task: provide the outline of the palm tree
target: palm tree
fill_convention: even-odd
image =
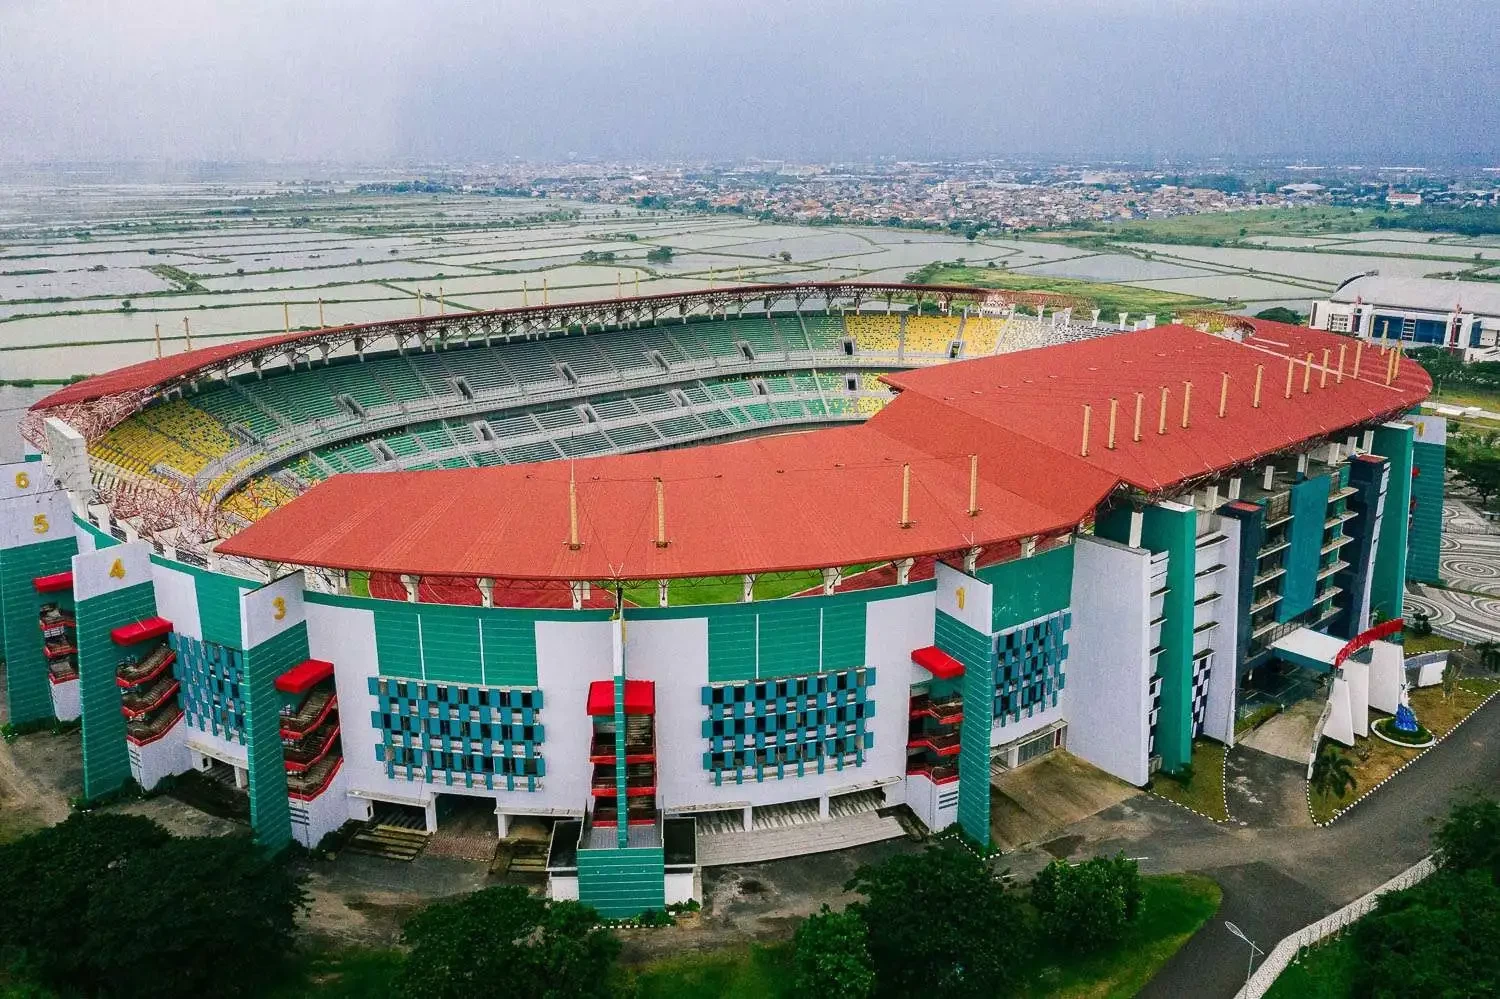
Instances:
[[[1349,760],[1346,755],[1330,744],[1324,744],[1315,761],[1311,781],[1313,790],[1335,799],[1343,797],[1347,792],[1357,787],[1357,782],[1353,775]]]

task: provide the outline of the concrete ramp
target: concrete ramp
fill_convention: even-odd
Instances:
[[[1306,766],[1317,726],[1327,698],[1310,697],[1290,705],[1286,710],[1267,721],[1239,740],[1239,745]]]

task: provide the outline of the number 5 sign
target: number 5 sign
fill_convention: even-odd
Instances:
[[[71,506],[64,491],[54,489],[16,495],[0,500],[0,548],[14,548],[72,538],[74,534]]]

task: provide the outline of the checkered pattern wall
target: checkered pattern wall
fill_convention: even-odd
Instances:
[[[1068,652],[1066,633],[1071,624],[1071,613],[1064,609],[1001,632],[994,637],[997,656],[994,679],[993,715],[1002,726],[1057,705],[1059,693],[1065,686],[1064,666]]]
[[[539,750],[544,740],[544,726],[538,721],[543,699],[539,689],[466,686],[371,676],[368,691],[377,698],[378,706],[371,716],[373,726],[382,733],[382,741],[376,748],[377,760],[384,764],[389,778],[501,790],[538,790],[546,766]]]
[[[872,667],[744,683],[704,686],[701,699],[710,714],[701,728],[710,748],[703,755],[703,767],[712,775],[713,784],[784,778],[860,766],[875,737],[866,727],[876,708],[868,693],[877,675]]]
[[[1195,739],[1202,734],[1208,696],[1209,682],[1215,654],[1209,650],[1197,655],[1193,662],[1193,670],[1191,694],[1192,716],[1192,734]]]

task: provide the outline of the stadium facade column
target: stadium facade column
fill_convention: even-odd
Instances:
[[[1373,436],[1373,452],[1389,460],[1389,475],[1386,498],[1376,551],[1371,594],[1371,614],[1388,621],[1403,616],[1411,501],[1415,429],[1411,424],[1391,422],[1376,429]]]
[[[1155,752],[1161,757],[1163,770],[1174,772],[1192,760],[1192,680],[1194,636],[1197,513],[1191,506],[1165,501],[1149,504],[1141,511],[1140,548],[1155,554],[1168,553],[1167,592],[1163,598],[1161,635],[1157,671],[1162,680],[1160,710],[1156,731]],[[1096,535],[1129,545],[1131,507],[1118,507],[1097,520]]]
[[[119,665],[127,650],[113,641],[112,630],[157,615],[150,543],[137,541],[79,554],[72,559],[77,621],[79,689],[82,735],[84,799],[93,799],[120,788],[132,777],[121,691],[117,681]]]
[[[43,491],[47,486],[44,469],[40,464],[40,455],[27,455],[23,461],[0,464],[0,500],[8,499],[28,493]],[[0,658],[3,658],[6,631],[3,610],[3,603],[0,603]]]
[[[18,725],[54,717],[49,672],[39,620],[41,604],[55,601],[65,605],[67,599],[39,593],[32,584],[35,578],[66,571],[77,548],[70,503],[66,492],[44,483],[40,465],[24,462],[4,466],[8,497],[0,500],[0,616],[4,621],[4,656],[7,666],[7,699],[10,722]]]
[[[1430,583],[1440,582],[1440,557],[1443,513],[1447,420],[1440,416],[1414,414],[1407,417],[1414,427],[1411,515],[1406,573],[1407,580]]]
[[[1289,507],[1291,518],[1287,536],[1288,549],[1284,557],[1285,576],[1282,589],[1282,598],[1277,607],[1277,620],[1285,623],[1312,609],[1317,590],[1317,575],[1321,568],[1320,562],[1331,484],[1331,478],[1326,474],[1304,479],[1292,485],[1290,492]]]
[[[990,739],[994,697],[995,645],[992,633],[994,597],[992,585],[939,561],[935,568],[936,596],[935,645],[965,666],[961,690],[965,721],[960,730],[958,809],[958,822],[965,834],[984,846],[990,843]]]
[[[613,846],[588,847],[589,833],[587,819],[577,854],[579,899],[607,918],[633,917],[648,910],[659,910],[665,907],[665,855],[660,817],[652,826],[639,826],[637,835],[632,838],[628,821],[628,802],[626,796],[625,682],[624,659],[624,621],[617,617],[610,622],[612,633],[612,668],[614,691],[616,802],[616,826]]]
[[[1356,540],[1342,550],[1341,556],[1350,566],[1335,579],[1348,595],[1348,614],[1342,625],[1341,637],[1351,638],[1369,628],[1374,566],[1388,482],[1389,461],[1373,454],[1356,454],[1348,463],[1347,485],[1356,491],[1346,500],[1346,508],[1354,514],[1354,518],[1344,524],[1344,533]]]
[[[276,850],[292,840],[287,780],[280,731],[280,698],[273,684],[278,676],[308,659],[309,653],[302,573],[296,572],[265,586],[241,593],[239,600],[241,643],[244,650],[245,737],[251,822],[257,842]]]

